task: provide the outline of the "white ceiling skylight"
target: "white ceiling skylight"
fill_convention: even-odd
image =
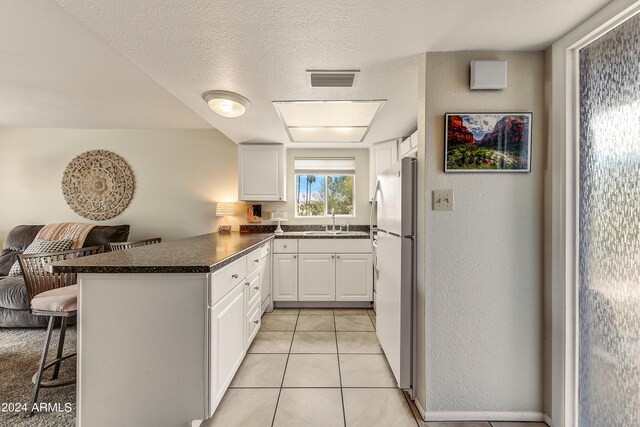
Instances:
[[[273,102],[292,142],[362,142],[375,118],[386,101],[382,100],[368,100],[364,101],[291,101]]]

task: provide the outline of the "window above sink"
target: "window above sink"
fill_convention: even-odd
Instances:
[[[337,158],[333,159],[321,158],[294,159],[295,175],[295,218],[314,218],[331,216],[333,211],[336,217],[355,217],[355,158]]]

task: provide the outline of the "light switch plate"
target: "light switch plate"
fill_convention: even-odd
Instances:
[[[436,190],[432,192],[432,210],[437,211],[453,211],[454,207],[453,190]]]

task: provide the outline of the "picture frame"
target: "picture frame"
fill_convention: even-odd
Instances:
[[[445,113],[445,144],[444,167],[445,173],[531,173],[531,150],[533,113],[529,112],[491,112],[489,113]]]

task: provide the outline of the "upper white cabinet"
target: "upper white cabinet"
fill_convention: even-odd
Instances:
[[[418,135],[416,130],[412,135],[404,139],[400,144],[400,157],[404,157],[408,156],[417,151],[418,143]]]
[[[375,188],[378,175],[390,167],[394,163],[399,160],[398,151],[399,139],[396,139],[375,144],[370,147],[369,154],[369,200],[373,200],[373,195]]]
[[[242,201],[286,201],[286,151],[283,144],[265,144],[239,144],[238,149],[238,199]]]

